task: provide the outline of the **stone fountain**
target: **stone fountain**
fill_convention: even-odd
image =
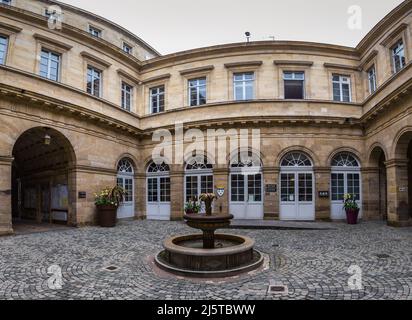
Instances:
[[[233,215],[211,215],[211,205],[206,202],[206,214],[185,214],[184,218],[188,226],[202,231],[202,234],[193,234],[180,236],[176,236],[166,239],[163,244],[164,250],[157,255],[155,259],[156,264],[164,270],[181,275],[199,277],[225,277],[235,275],[255,269],[261,266],[263,262],[263,257],[258,251],[254,250],[255,241],[249,237],[226,234],[215,234],[216,229],[226,228],[230,226],[230,222],[233,218]]]

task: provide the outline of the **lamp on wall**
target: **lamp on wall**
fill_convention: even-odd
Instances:
[[[51,136],[46,133],[44,137],[44,144],[46,145],[50,145],[51,143]]]

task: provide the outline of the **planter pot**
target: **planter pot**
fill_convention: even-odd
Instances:
[[[98,214],[98,221],[100,226],[103,227],[108,228],[115,227],[117,220],[117,211],[118,207],[116,206],[110,206],[106,205],[108,206],[97,206]]]
[[[358,217],[360,209],[356,209],[350,210],[352,209],[348,209],[346,210],[347,222],[348,224],[353,225],[357,224],[358,220]]]
[[[187,214],[193,214],[194,212],[195,211],[189,209],[184,212]]]

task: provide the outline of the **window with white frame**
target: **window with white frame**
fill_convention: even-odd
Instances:
[[[339,75],[333,75],[333,97],[334,101],[343,102],[351,102],[351,81],[349,76]]]
[[[40,70],[40,75],[45,78],[55,81],[59,81],[60,66],[61,58],[60,54],[55,53],[45,49],[41,49]]]
[[[0,65],[5,64],[6,57],[7,53],[8,43],[8,38],[4,36],[0,35]]]
[[[121,91],[121,107],[124,109],[128,111],[131,111],[131,107],[133,94],[133,87],[124,82],[122,82]]]
[[[91,26],[89,26],[89,33],[95,37],[100,38],[102,33],[103,32],[99,29],[95,27]]]
[[[206,78],[198,78],[200,79],[195,79],[189,80],[188,84],[189,90],[188,97],[189,95],[189,105],[192,106],[198,106],[206,104]]]
[[[163,86],[159,86],[150,89],[150,112],[153,113],[159,113],[164,111],[165,107],[165,87]]]
[[[88,66],[87,73],[87,93],[88,93],[97,97],[101,97],[102,85],[102,72],[99,70],[91,66]]]
[[[132,48],[131,46],[124,42],[123,43],[123,51],[127,53],[128,54],[132,54],[133,49]]]
[[[147,185],[148,195],[148,202],[153,203],[158,202],[163,203],[171,201],[171,182],[169,174],[170,173],[170,169],[168,165],[164,163],[160,165],[156,164],[153,161],[149,166],[147,175],[148,175]]]
[[[305,81],[305,73],[303,72],[294,72],[286,71],[288,72],[284,72],[283,76],[284,82],[284,95],[285,99],[298,99],[296,100],[304,99],[305,95],[305,87],[304,89]]]
[[[11,0],[0,0],[1,5],[2,4],[11,5]]]
[[[370,94],[372,94],[377,90],[377,86],[376,69],[374,65],[367,71],[368,77],[369,88]]]
[[[248,72],[246,73],[235,73],[234,76],[234,99],[237,101],[246,100],[250,100],[254,99],[254,83],[255,77],[254,72]]]
[[[392,61],[395,74],[396,73],[403,69],[405,67],[406,63],[405,53],[403,41],[401,40],[391,49],[392,53]]]

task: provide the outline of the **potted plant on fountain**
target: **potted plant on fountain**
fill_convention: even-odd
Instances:
[[[123,201],[125,195],[127,194],[124,189],[118,186],[112,187],[114,188],[107,187],[95,194],[95,204],[97,208],[98,214],[98,222],[101,227],[113,227],[116,225],[117,217],[117,210],[119,206]]]
[[[193,200],[189,200],[185,205],[185,207],[184,209],[186,214],[198,214],[200,211],[200,206],[197,202]]]
[[[216,195],[213,193],[204,193],[199,196],[199,199],[205,203],[206,216],[211,216],[212,214],[212,204],[215,199],[216,199]]]
[[[350,194],[345,194],[344,197],[344,208],[346,212],[347,219],[347,223],[352,225],[357,224],[358,218],[359,213],[360,209],[358,205],[354,196]]]

